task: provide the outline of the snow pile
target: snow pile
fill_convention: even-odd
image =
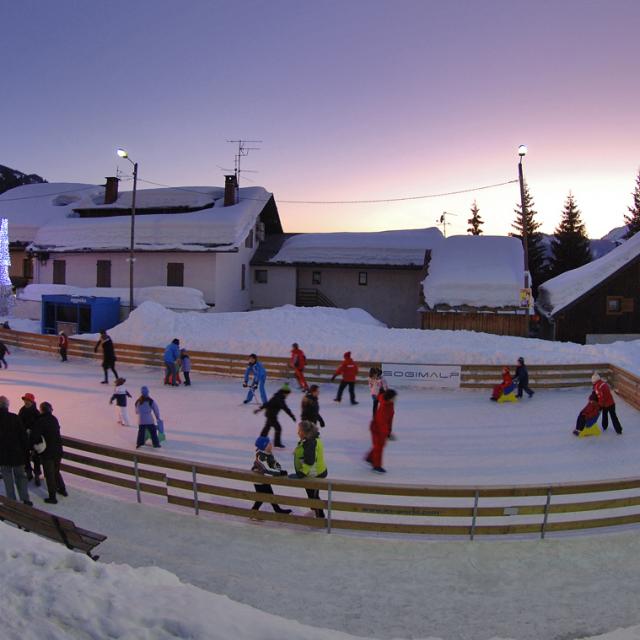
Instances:
[[[215,200],[222,198],[224,194],[224,189],[220,187],[194,186],[191,187],[147,189],[137,190],[136,195],[136,208],[140,210],[154,208],[187,208],[194,209],[212,206]],[[115,203],[104,204],[104,199],[95,199],[93,208],[107,211],[115,209],[130,209],[132,202],[132,191],[121,191]]]
[[[466,305],[481,307],[507,307],[519,306],[521,289],[524,282],[524,262],[522,245],[519,239],[499,236],[472,236],[460,235],[447,238],[433,249],[427,277],[423,282],[424,295],[427,303],[432,308],[439,304],[447,304],[451,306]]]
[[[557,313],[604,280],[626,265],[640,254],[640,234],[637,234],[602,257],[583,266],[566,272],[547,281],[540,288],[540,307],[545,314],[550,316]]]
[[[143,287],[134,289],[134,301],[137,306],[148,301],[152,301],[171,309],[200,310],[209,309],[204,300],[202,291],[193,288],[182,287],[155,286],[157,287]],[[129,306],[129,288],[106,287],[84,288],[67,285],[37,284],[31,284],[20,291],[17,296],[18,300],[41,301],[42,295],[62,295],[108,297],[118,297],[122,306]]]
[[[442,233],[435,228],[363,233],[313,233],[296,235],[286,240],[280,250],[269,262],[276,263],[358,264],[375,265],[412,265],[423,266],[425,261],[425,251],[439,245],[443,239]]]

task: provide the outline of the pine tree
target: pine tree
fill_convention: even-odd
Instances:
[[[516,218],[512,225],[516,232],[510,232],[510,236],[518,238],[522,241],[524,231],[526,230],[528,257],[528,267],[535,296],[537,287],[547,279],[548,275],[546,260],[546,252],[543,234],[537,230],[542,226],[535,219],[537,212],[527,184],[524,183],[524,202],[526,213],[523,217],[522,205],[517,203],[515,211]]]
[[[475,200],[471,208],[471,218],[468,219],[469,226],[467,230],[468,234],[476,236],[483,234],[481,227],[484,223],[479,213],[479,208]]]
[[[570,191],[565,203],[561,221],[555,231],[551,246],[552,255],[551,262],[551,272],[554,277],[569,270],[574,269],[590,262],[592,258],[590,250],[590,243],[584,225],[581,220],[581,215],[576,203],[575,198]]]
[[[630,215],[625,215],[624,218],[628,228],[627,232],[623,238],[628,239],[640,231],[640,170],[636,179],[636,186],[634,192],[632,193],[633,199],[633,206],[628,208]]]

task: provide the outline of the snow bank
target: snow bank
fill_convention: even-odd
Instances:
[[[519,306],[521,289],[524,281],[524,262],[522,244],[517,238],[498,236],[466,236],[460,235],[447,238],[433,249],[427,278],[422,282],[426,302],[432,308],[438,304],[499,307]]]

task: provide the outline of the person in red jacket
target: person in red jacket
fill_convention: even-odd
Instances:
[[[294,370],[294,374],[301,390],[307,392],[309,388],[303,373],[306,363],[306,357],[303,351],[299,347],[298,343],[293,343],[292,346],[290,361],[290,367]]]
[[[622,434],[622,427],[616,413],[615,403],[609,385],[601,378],[597,372],[594,372],[591,379],[593,386],[593,390],[597,397],[599,406],[602,410],[602,428],[604,432],[608,427],[608,416],[611,415],[613,426],[617,434]]]
[[[343,391],[348,385],[351,404],[354,405],[358,404],[355,398],[355,383],[358,371],[358,367],[351,357],[351,351],[345,352],[343,361],[334,374],[331,379],[333,382],[337,376],[341,374],[342,378],[340,383],[336,397],[334,399],[335,402],[341,402]]]
[[[491,398],[492,401],[496,401],[505,393],[510,393],[514,388],[513,380],[510,372],[509,367],[504,366],[502,373],[502,383],[498,385],[494,386]]]
[[[585,427],[593,424],[600,414],[600,408],[597,396],[595,392],[592,392],[589,397],[589,400],[587,404],[580,412],[577,418],[575,430],[573,432],[574,435],[578,436]]]
[[[379,403],[374,417],[370,424],[371,435],[372,439],[372,448],[365,460],[371,464],[375,472],[382,473],[387,472],[382,466],[382,461],[383,451],[391,431],[394,414],[394,405],[397,394],[395,390],[388,389],[380,393],[378,397]]]
[[[67,362],[68,338],[63,330],[59,334],[59,338],[58,342],[59,352],[62,362]]]

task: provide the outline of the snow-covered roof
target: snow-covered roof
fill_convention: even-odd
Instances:
[[[477,307],[512,307],[520,305],[520,292],[524,282],[524,260],[522,244],[517,238],[498,236],[478,236],[460,235],[447,238],[432,250],[428,274],[422,284],[426,303],[432,308],[439,304],[454,306],[467,305]]]
[[[287,239],[276,255],[269,260],[270,263],[291,264],[309,263],[322,264],[350,264],[367,265],[424,266],[426,251],[438,245],[443,239],[442,233],[436,228],[373,232],[314,233],[296,235]]]
[[[539,291],[540,308],[541,312],[548,316],[554,315],[572,303],[640,255],[640,234],[637,234],[602,257],[578,268],[563,273],[542,284]]]
[[[23,186],[11,190],[0,196],[0,216],[9,219],[9,234],[11,242],[32,242],[34,250],[63,251],[99,250],[104,251],[129,249],[131,216],[119,215],[104,217],[79,217],[77,211],[90,209],[99,212],[130,208],[132,192],[122,192],[114,204],[103,205],[104,186],[51,183]],[[180,187],[180,188],[137,190],[136,209],[141,212],[145,209],[163,209],[167,212],[136,216],[135,227],[136,250],[177,250],[188,251],[231,250],[243,242],[272,194],[259,186],[239,189],[239,203],[228,207],[223,206],[223,189],[219,187]],[[183,210],[209,207],[195,211],[183,212]]]

